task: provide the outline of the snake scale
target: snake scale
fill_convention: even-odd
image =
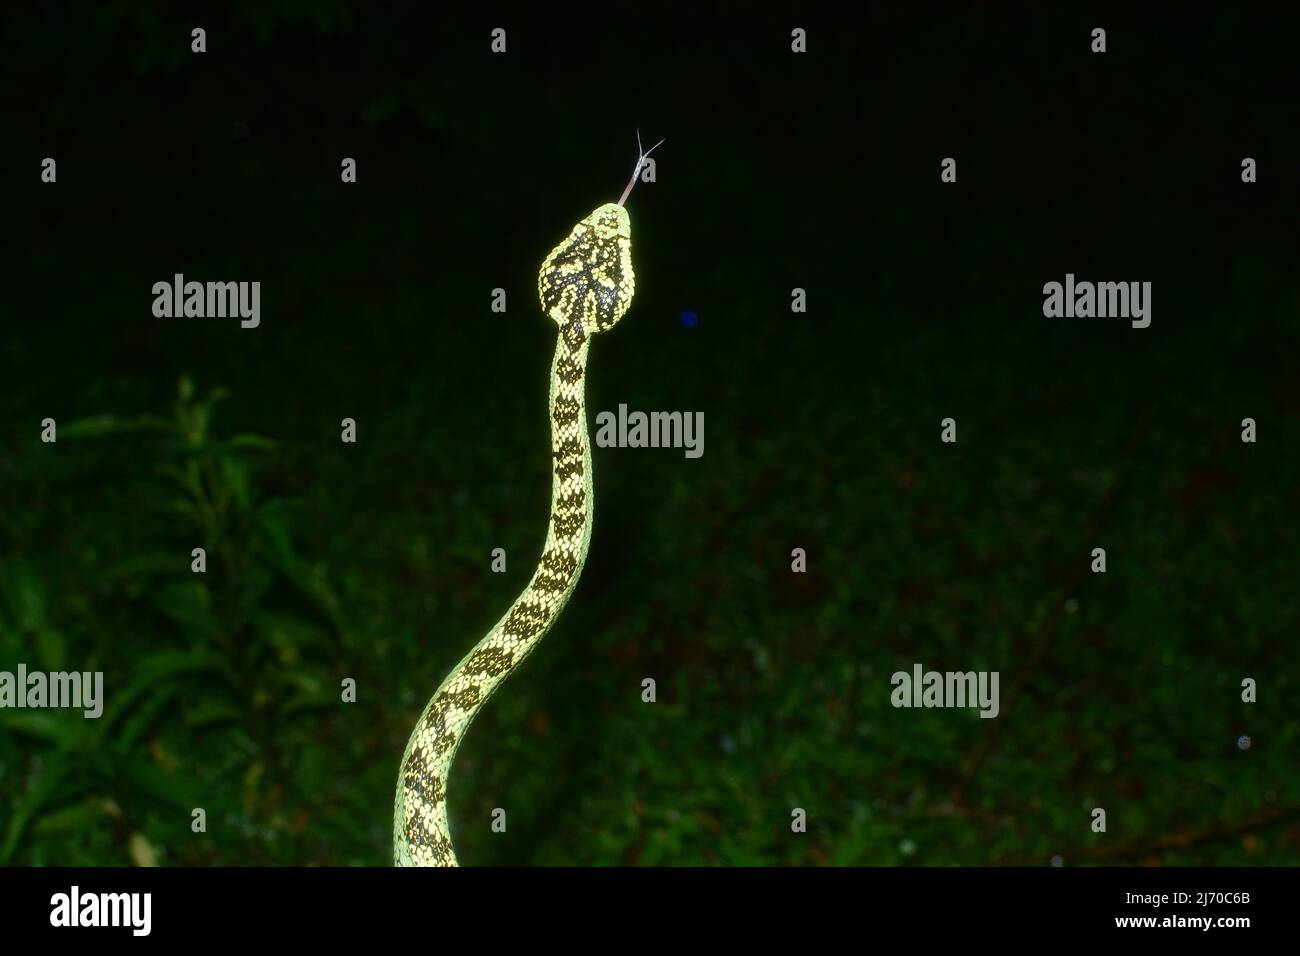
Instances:
[[[527,586],[500,619],[446,677],[425,708],[409,739],[400,766],[394,808],[394,863],[400,866],[453,866],[457,864],[446,813],[449,770],[470,723],[495,690],[538,644],[558,617],[575,588],[589,549],[594,504],[591,462],[584,397],[584,379],[591,336],[613,327],[629,308],[635,285],[631,258],[630,221],[624,205],[650,152],[642,152],[620,201],[603,204],[581,220],[549,254],[540,268],[538,287],[542,310],[560,327],[551,368],[549,406],[552,440],[552,496],[549,526],[541,558]]]

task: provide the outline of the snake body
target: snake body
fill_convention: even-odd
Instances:
[[[539,273],[539,295],[544,312],[560,326],[551,368],[549,407],[553,472],[550,522],[541,558],[527,586],[495,625],[449,673],[426,706],[409,739],[400,766],[394,809],[394,861],[398,866],[457,865],[449,827],[446,802],[449,770],[469,725],[489,697],[536,646],[553,625],[574,590],[588,553],[594,505],[591,463],[584,397],[584,379],[591,336],[612,327],[625,314],[634,292],[629,218],[621,202],[603,204],[579,222],[545,259]]]

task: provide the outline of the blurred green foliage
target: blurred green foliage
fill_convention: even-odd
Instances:
[[[131,504],[127,549],[86,541],[80,554],[85,566],[100,566],[94,593],[69,601],[44,585],[37,563],[9,550],[0,564],[0,660],[10,672],[22,661],[31,669],[105,670],[110,704],[100,719],[83,719],[79,711],[0,710],[0,727],[9,732],[5,764],[14,780],[25,770],[24,786],[11,790],[0,860],[11,861],[20,846],[29,847],[22,860],[86,864],[101,859],[113,837],[135,837],[131,855],[154,856],[148,834],[165,818],[168,833],[196,807],[250,839],[260,831],[253,817],[272,811],[285,784],[283,726],[339,701],[338,682],[324,661],[344,629],[338,601],[322,575],[297,556],[292,541],[293,501],[262,494],[254,478],[259,457],[274,450],[274,443],[251,433],[216,439],[211,430],[213,411],[225,394],[220,388],[199,399],[190,378],[182,377],[171,417],[101,415],[66,423],[51,449],[110,441],[133,461],[150,463],[111,476]],[[62,608],[83,638],[73,641],[56,625]],[[197,574],[192,549],[203,548],[207,568]]]
[[[1095,408],[1066,386],[1049,417],[1029,413],[1011,371],[967,370],[960,387],[983,395],[979,412],[962,418],[959,444],[940,449],[927,379],[949,344],[917,331],[882,346],[871,381],[800,382],[758,346],[746,347],[751,368],[774,384],[761,395],[702,380],[713,431],[703,460],[597,449],[597,515],[592,557],[577,594],[552,634],[477,721],[455,765],[451,806],[461,856],[473,863],[973,864],[995,862],[1297,863],[1294,665],[1283,644],[1295,617],[1283,600],[1297,547],[1283,514],[1296,462],[1238,443],[1234,423],[1214,424],[1212,405],[1184,394],[1179,417],[1158,421]],[[4,860],[28,863],[386,863],[396,760],[427,693],[526,581],[546,524],[545,430],[542,415],[464,408],[443,414],[434,443],[418,440],[429,408],[449,409],[475,373],[468,369],[428,381],[360,422],[361,446],[342,446],[308,393],[227,410],[278,439],[219,428],[222,390],[201,395],[183,378],[171,414],[96,415],[60,426],[58,444],[25,441],[5,492],[0,583],[0,664],[105,670],[107,707],[98,722],[67,712],[0,711]],[[1000,670],[1003,714],[993,721],[968,712],[892,709],[889,674],[919,661],[928,668]],[[634,357],[609,347],[593,363],[593,408],[619,398],[649,408],[655,383],[627,369]],[[791,389],[828,414],[815,446],[798,429],[776,428]],[[1092,541],[1108,544],[1110,572],[1086,572]],[[448,332],[449,347],[475,351],[481,331]],[[508,834],[492,834],[485,821],[497,805],[509,812]],[[1261,681],[1259,704],[1240,703],[1241,676]],[[1108,808],[1108,835],[1087,830],[1092,806]],[[792,546],[809,549],[808,573],[789,572]],[[790,833],[791,807],[809,811],[809,833]],[[507,548],[508,573],[487,572],[494,546]],[[191,548],[207,548],[207,574],[190,572]],[[657,679],[659,702],[640,702],[643,677]],[[342,678],[358,680],[359,703],[342,703]],[[190,832],[192,808],[206,809],[208,833]],[[534,367],[536,402],[544,400],[544,363]],[[324,347],[315,360],[324,375],[336,350]]]

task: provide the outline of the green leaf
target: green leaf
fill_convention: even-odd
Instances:
[[[119,760],[116,769],[116,779],[163,804],[188,815],[191,809],[202,802],[196,798],[194,782],[178,774],[164,771],[151,761],[143,758]]]
[[[250,496],[248,469],[244,462],[234,457],[225,457],[220,460],[221,475],[226,489],[235,502],[240,511],[245,511],[249,508]]]
[[[90,799],[83,802],[46,813],[40,816],[31,827],[33,835],[44,837],[82,832],[96,828],[101,825],[106,817],[111,817],[110,804],[102,799]]]
[[[224,659],[217,654],[195,651],[164,651],[141,660],[133,669],[134,677],[127,685],[109,698],[109,704],[104,715],[97,723],[101,736],[105,734],[128,713],[138,699],[142,698],[161,681],[171,681],[188,674],[213,673],[232,685],[236,682]]]
[[[42,667],[49,671],[63,671],[67,653],[67,639],[63,632],[56,628],[50,627],[37,629],[35,636],[35,642],[37,646]]]
[[[278,447],[276,442],[262,436],[251,434],[241,434],[232,437],[224,443],[226,447],[233,450],[244,449],[263,451],[273,451]]]
[[[188,708],[185,718],[187,726],[198,728],[239,721],[243,718],[243,710],[233,703],[225,700],[203,700]]]
[[[175,682],[165,682],[157,685],[158,689],[122,723],[114,739],[114,747],[130,748],[142,733],[147,731],[157,718],[162,709],[172,702],[180,688]]]
[[[220,633],[220,625],[213,613],[210,594],[206,585],[196,581],[162,585],[154,593],[152,602],[159,611],[185,629],[206,638],[217,637]]]
[[[149,415],[126,417],[113,414],[101,414],[79,419],[59,426],[59,437],[64,438],[89,438],[113,436],[125,434],[169,432],[174,430],[174,425],[165,418]]]
[[[30,566],[22,561],[15,561],[0,571],[0,596],[11,620],[18,629],[30,632],[45,625],[44,594],[39,578]]]
[[[109,566],[108,573],[112,576],[162,576],[177,575],[189,572],[191,558],[188,553],[171,550],[155,549],[128,557]]]
[[[56,756],[46,763],[43,772],[36,776],[29,789],[18,794],[13,802],[13,809],[3,842],[0,846],[0,865],[5,865],[9,862],[29,820],[33,818],[46,803],[55,799],[64,789],[65,780],[69,776],[70,764],[66,759]]]
[[[5,709],[0,711],[0,726],[12,733],[29,737],[63,748],[72,749],[80,737],[82,716],[80,712],[69,713],[49,710],[17,710]]]

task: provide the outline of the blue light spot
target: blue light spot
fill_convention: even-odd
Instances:
[[[693,310],[684,310],[681,314],[681,322],[684,327],[688,328],[695,327],[698,323],[698,314]]]

